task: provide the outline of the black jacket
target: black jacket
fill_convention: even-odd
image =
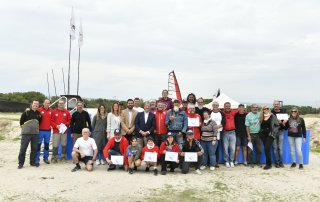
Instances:
[[[71,132],[72,133],[82,134],[82,129],[85,128],[89,128],[90,132],[91,130],[91,120],[88,112],[83,110],[81,113],[77,111],[72,114],[71,122],[70,126]]]

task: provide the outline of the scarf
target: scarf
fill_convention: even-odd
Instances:
[[[120,142],[122,138],[122,136],[118,141],[115,137],[115,142]]]
[[[151,146],[147,144],[147,148],[150,150],[154,148],[155,144],[153,142],[153,146],[152,144]]]

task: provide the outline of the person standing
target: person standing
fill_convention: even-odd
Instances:
[[[27,108],[22,114],[20,118],[21,136],[22,134],[21,140],[21,144],[18,159],[18,169],[22,169],[25,161],[26,150],[27,150],[29,144],[29,142],[31,146],[30,161],[30,165],[33,166],[39,167],[39,163],[36,163],[37,146],[39,135],[39,124],[41,124],[42,116],[41,118],[41,113],[37,110],[39,106],[39,101],[35,100],[34,100],[31,105],[31,109]]]
[[[210,110],[206,107],[202,106],[204,105],[204,101],[202,97],[200,97],[199,99],[198,97],[197,104],[198,106],[196,108],[196,113],[200,115],[203,121],[204,119],[204,118],[203,114],[206,110],[210,116]]]
[[[155,140],[155,144],[159,147],[160,147],[161,143],[165,140],[167,132],[167,128],[165,124],[166,117],[167,113],[167,110],[165,110],[165,104],[161,102],[160,101],[157,105],[157,109],[154,114],[155,114],[156,125],[155,130],[155,137],[154,135]]]
[[[234,158],[236,143],[235,123],[235,116],[238,111],[236,110],[231,110],[231,104],[230,102],[226,102],[225,104],[224,102],[224,109],[223,114],[224,112],[226,121],[223,128],[224,128],[223,138],[224,156],[225,164],[227,168],[233,168],[234,166]]]
[[[48,161],[49,155],[49,146],[51,135],[51,119],[52,109],[48,106],[50,106],[50,101],[49,99],[45,99],[42,107],[38,108],[38,110],[40,113],[42,118],[41,122],[39,126],[39,135],[37,152],[36,163],[40,163],[40,154],[41,146],[42,142],[44,142],[43,159],[43,160],[46,164],[50,164],[49,159]]]
[[[258,112],[258,105],[254,104],[252,104],[251,107],[251,111],[246,117],[245,122],[248,141],[251,142],[253,147],[255,147],[256,155],[256,164],[260,167],[261,167],[260,162],[260,158],[262,150],[262,142],[260,136],[260,112]],[[249,147],[248,154],[250,161],[250,163],[252,168],[254,167],[253,165],[254,161],[253,150],[250,148]]]
[[[264,106],[262,109],[260,117],[261,129],[261,134],[260,134],[264,144],[265,153],[266,157],[266,165],[263,170],[267,170],[272,168],[271,163],[271,154],[270,149],[275,137],[278,132],[279,128],[279,124],[276,116],[272,114],[269,108],[270,107]]]
[[[165,104],[166,106],[166,108],[164,109],[169,110],[173,108],[173,103],[172,99],[168,97],[168,90],[163,90],[162,92],[162,96],[163,97],[159,98],[158,102],[161,102]]]
[[[86,170],[90,172],[93,171],[93,163],[96,159],[97,158],[98,150],[96,143],[94,139],[90,137],[90,130],[87,128],[83,128],[82,131],[82,137],[78,138],[75,143],[73,149],[72,155],[73,163],[77,165],[70,171],[74,172],[77,171],[81,169],[81,167],[79,163],[81,161],[85,163],[86,169]]]
[[[87,111],[83,110],[84,105],[82,101],[78,101],[77,104],[77,111],[72,114],[71,123],[70,122],[71,135],[73,139],[73,144],[75,144],[76,140],[82,136],[82,129],[85,128],[89,128],[90,131],[92,131],[90,115],[89,114]]]
[[[105,159],[103,156],[103,150],[106,144],[107,136],[106,132],[107,124],[107,115],[105,107],[105,105],[101,104],[98,107],[97,114],[93,116],[92,126],[94,133],[93,132],[93,137],[97,146],[98,150],[98,156],[96,160],[96,165],[105,164]]]
[[[216,163],[215,167],[218,168],[219,168],[218,161],[219,163],[220,158],[219,153],[220,155],[219,145],[221,145],[223,146],[222,142],[223,126],[225,123],[225,117],[224,113],[221,112],[219,108],[219,103],[216,101],[214,101],[212,105],[213,109],[210,115],[211,119],[216,122],[217,126],[216,126],[218,130],[217,137],[217,148],[215,153],[216,155]]]
[[[65,101],[63,100],[59,100],[58,103],[58,107],[54,110],[53,110],[51,118],[51,125],[53,129],[52,141],[53,147],[51,162],[53,163],[57,163],[58,159],[58,147],[60,143],[62,147],[62,151],[60,160],[66,160],[66,156],[67,136],[68,131],[67,127],[69,127],[71,120],[70,112],[66,109],[65,108]],[[67,129],[63,131],[62,132],[63,128]]]
[[[144,111],[144,109],[140,107],[140,99],[139,98],[135,98],[134,100],[134,104],[133,109],[137,111],[139,113]]]
[[[284,166],[284,165],[282,161],[283,157],[283,146],[285,126],[287,120],[278,120],[280,125],[278,133],[277,133],[273,142],[273,146],[275,158],[275,167],[277,168],[281,167],[282,169]],[[284,108],[281,108],[280,102],[276,100],[276,101],[273,102],[273,108],[271,112],[276,116],[278,115],[276,114],[285,114],[286,112]]]
[[[291,168],[297,167],[296,166],[296,158],[295,154],[297,151],[298,157],[299,169],[303,169],[303,163],[302,146],[302,142],[306,142],[306,128],[304,119],[301,117],[299,115],[298,109],[294,106],[291,110],[289,119],[287,123],[286,124],[285,129],[288,130],[288,135],[290,147],[290,151],[292,162]]]
[[[107,136],[108,140],[114,137],[114,130],[116,129],[120,129],[120,125],[121,119],[120,114],[120,107],[118,102],[114,102],[116,103],[113,103],[111,108],[111,112],[108,113],[107,120]]]
[[[147,139],[150,135],[152,137],[154,136],[155,124],[155,116],[154,114],[150,112],[150,104],[149,102],[145,102],[144,106],[144,110],[143,112],[139,112],[136,118],[135,125],[136,135],[135,135],[138,139],[138,141],[141,147],[145,146],[147,143]]]
[[[179,110],[180,101],[178,100],[174,100],[174,108],[168,111],[167,116],[166,114],[166,119],[165,123],[168,128],[168,132],[172,132],[174,134],[176,142],[179,144],[182,144],[184,140],[183,134],[185,134],[187,130],[188,124],[188,119],[186,113],[180,109]]]
[[[247,135],[245,122],[245,118],[247,114],[245,111],[244,105],[243,104],[239,104],[238,108],[238,112],[235,116],[236,135],[236,141],[235,160],[235,165],[239,164],[238,163],[238,157],[240,149],[240,147],[242,147],[243,155],[243,159],[244,159],[243,163],[246,167],[247,165],[247,149],[248,139]]]
[[[190,103],[188,105],[188,109],[189,113],[187,114],[188,120],[188,129],[193,131],[194,135],[194,138],[199,141],[200,141],[200,128],[202,124],[202,119],[200,115],[195,113],[195,105]]]
[[[132,99],[128,99],[127,102],[127,109],[122,110],[121,115],[121,132],[124,137],[130,142],[131,138],[134,136],[135,128],[135,122],[138,112],[135,110],[133,108],[134,101]]]
[[[157,109],[157,104],[155,99],[152,99],[148,102],[150,102],[150,112],[154,114]]]
[[[189,95],[188,93],[187,99],[188,103],[194,104],[195,106],[197,99],[196,101],[196,97],[194,93],[190,93]]]
[[[204,150],[204,155],[202,165],[199,170],[204,170],[208,164],[208,159],[209,157],[210,165],[210,169],[211,171],[215,170],[216,158],[215,152],[217,148],[217,132],[218,132],[215,121],[213,121],[208,113],[208,111],[204,111],[203,116],[204,114],[204,119],[203,123],[201,127],[201,142],[200,140],[201,145]]]

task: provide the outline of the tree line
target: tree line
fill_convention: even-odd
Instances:
[[[37,100],[41,103],[47,98],[45,95],[39,92],[34,91],[30,91],[28,92],[18,92],[4,93],[0,93],[0,100],[6,101],[7,103],[10,102],[12,106],[20,104],[19,106],[21,106],[21,104],[30,104],[33,100]],[[126,108],[126,100],[120,101],[112,99],[94,98],[83,98],[83,100],[87,108],[94,108],[98,107],[99,104],[103,104],[105,105],[108,112],[110,112],[111,111],[111,107],[114,102],[121,102]],[[304,106],[288,105],[284,105],[284,107],[288,114],[289,110],[293,107],[297,107],[299,109],[299,113],[303,115],[304,114],[317,114],[320,112],[320,108],[315,108],[311,106]],[[5,109],[9,107],[4,106],[3,102],[0,102],[0,111],[7,111],[15,112],[18,110],[9,109]],[[55,96],[51,96],[51,102],[52,102],[56,101],[59,97]],[[204,99],[205,104],[209,103],[213,100],[211,99]],[[143,108],[143,102],[144,102],[141,98],[141,105]],[[250,111],[250,106],[248,106],[246,110]]]

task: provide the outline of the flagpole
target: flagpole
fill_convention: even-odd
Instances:
[[[70,34],[70,39],[69,54],[69,60],[68,75],[68,92],[67,90],[69,96],[70,94],[70,64],[71,50],[71,36]]]
[[[79,71],[80,67],[79,69],[80,63],[80,48],[79,46],[79,50],[78,61],[78,74],[77,87],[77,94],[78,96],[79,88]]]
[[[54,86],[55,92],[56,98],[57,96],[57,94],[55,81],[54,72],[52,68],[52,74]]]
[[[50,94],[49,84],[48,71],[47,73],[47,81],[48,91],[48,95],[49,97],[48,97],[50,101]]]
[[[65,82],[64,73],[63,66],[62,69],[62,73],[63,79],[64,91],[65,96],[66,95]]]

